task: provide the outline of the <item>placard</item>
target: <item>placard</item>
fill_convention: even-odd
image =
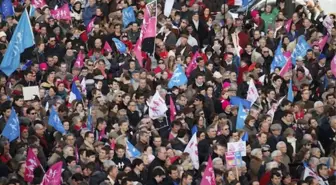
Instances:
[[[24,87],[22,88],[23,92],[24,100],[26,101],[31,100],[35,98],[35,96],[38,96],[40,99],[39,94],[39,87],[37,86],[31,86],[27,87]]]
[[[228,145],[228,152],[240,152],[241,154],[241,156],[246,156],[246,142],[244,141],[241,141],[237,142],[229,142]]]

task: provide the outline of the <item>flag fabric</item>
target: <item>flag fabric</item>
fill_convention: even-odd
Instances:
[[[76,85],[74,81],[72,84],[70,95],[69,98],[69,103],[72,103],[73,100],[77,100],[81,101],[82,99],[82,98],[81,94]]]
[[[331,64],[331,70],[334,76],[336,77],[336,55],[335,55],[332,60],[330,66]]]
[[[227,0],[227,5],[230,6],[242,6],[243,4],[243,0]]]
[[[288,88],[287,99],[291,102],[293,103],[294,99],[294,96],[292,86],[292,79],[290,79],[289,87]]]
[[[203,185],[216,185],[216,181],[213,167],[211,156],[209,156],[208,160],[207,165],[204,171],[204,175],[203,176],[200,184]]]
[[[31,148],[28,148],[26,163],[26,166],[24,174],[24,180],[28,182],[32,182],[34,178],[34,170],[41,165],[39,160],[32,150]]]
[[[285,64],[287,60],[286,59],[282,52],[281,47],[282,49],[282,41],[280,41],[277,48],[275,52],[275,55],[271,64],[271,72],[273,72],[276,67],[283,67]]]
[[[247,94],[247,98],[246,99],[251,102],[251,105],[253,105],[256,100],[257,100],[259,96],[258,91],[254,83],[254,80],[252,79],[250,79],[249,86]]]
[[[10,116],[6,123],[6,124],[2,132],[2,136],[6,137],[9,141],[10,142],[11,142],[20,136],[20,126],[18,117],[14,108],[12,107]]]
[[[156,36],[156,27],[157,21],[156,17],[153,17],[149,18],[149,19],[146,25],[145,31],[143,35],[143,39],[154,37]]]
[[[65,130],[63,125],[54,107],[52,107],[51,110],[48,121],[48,124],[54,128],[56,130],[63,134],[65,133]]]
[[[184,85],[185,83],[186,85],[188,81],[187,76],[186,76],[184,71],[183,70],[181,65],[179,64],[178,64],[170,80],[169,79],[168,88],[173,88],[174,86],[178,87]]]
[[[82,51],[80,51],[77,56],[75,63],[74,62],[74,67],[76,67],[80,68],[84,67],[84,59],[85,57]]]
[[[69,6],[68,4],[64,4],[64,5],[60,7],[55,10],[50,10],[50,13],[53,18],[57,20],[71,20],[71,18]]]
[[[239,103],[238,113],[237,117],[236,126],[236,130],[240,130],[243,129],[243,128],[245,124],[245,120],[247,116],[247,113],[244,108],[242,104],[243,103]]]
[[[325,184],[322,178],[319,176],[313,171],[308,167],[305,167],[305,168],[302,180],[303,180],[307,177],[310,176],[315,178],[318,182],[318,184]]]
[[[152,119],[157,119],[157,118],[165,116],[165,113],[168,109],[166,105],[165,100],[160,96],[159,91],[156,91],[156,92],[152,98],[151,101],[148,106],[149,106],[149,117]]]
[[[242,7],[245,7],[249,5],[249,1],[251,0],[242,0]]]
[[[62,168],[63,163],[64,162],[60,161],[51,166],[45,174],[42,180],[41,185],[59,185],[61,184],[61,180]]]
[[[31,17],[33,17],[35,13],[35,9],[36,10],[34,6],[30,6],[29,15]]]
[[[22,69],[23,71],[27,69],[28,67],[32,65],[32,60],[27,60],[27,62],[21,67],[21,71]]]
[[[187,74],[185,75],[189,77],[191,72],[195,69],[197,68],[197,64],[196,59],[201,56],[199,52],[198,51],[193,55],[192,59],[188,65],[185,73]]]
[[[318,45],[321,51],[323,50],[325,45],[326,45],[327,41],[328,41],[329,35],[328,34],[324,36],[318,43]]]
[[[92,109],[92,106],[89,106],[88,109],[88,114],[87,121],[86,125],[89,130],[92,131],[93,130],[92,123],[92,117],[91,113]]]
[[[302,35],[298,37],[298,40],[295,48],[292,54],[292,62],[295,66],[296,64],[296,58],[300,56],[303,57],[305,56],[308,49],[311,49],[310,45],[309,45],[305,39],[306,38]]]
[[[264,86],[265,79],[265,75],[262,75],[262,76],[258,78],[259,82],[261,82]]]
[[[143,68],[143,59],[141,46],[142,42],[142,38],[138,37],[140,38],[138,39],[133,50],[134,52],[134,54],[141,68],[142,66]]]
[[[4,18],[8,17],[9,16],[13,16],[14,14],[14,10],[13,5],[11,1],[12,0],[2,0],[1,7],[2,14]]]
[[[292,63],[291,58],[289,58],[286,63],[282,68],[279,73],[280,76],[283,77],[284,77],[286,73],[290,71],[292,68]]]
[[[126,45],[118,39],[116,38],[112,38],[112,39],[114,42],[118,51],[123,54],[124,53],[126,52]]]
[[[0,66],[0,69],[8,76],[10,76],[20,65],[20,55],[25,49],[30,47],[34,45],[35,43],[34,34],[33,34],[28,14],[26,9],[25,9],[21,16],[19,22],[16,27],[13,35],[7,49],[4,57]]]
[[[93,30],[94,24],[94,22],[96,18],[95,16],[94,19],[93,17],[89,23],[86,28],[86,32],[89,33]]]
[[[76,162],[78,165],[79,160],[79,156],[78,147],[76,143],[75,148],[75,152]]]
[[[99,140],[100,141],[104,138],[106,138],[105,129],[104,127],[99,133],[98,141]]]
[[[172,96],[170,96],[170,103],[169,101],[170,105],[170,120],[171,122],[175,120],[176,112],[176,110],[174,102],[172,98]]]
[[[233,105],[239,106],[240,102],[246,109],[250,109],[250,108],[252,105],[250,101],[243,99],[237,96],[231,96],[230,99],[230,104]]]
[[[291,29],[292,19],[288,19],[290,20],[287,20],[285,27],[286,31],[289,32],[290,32]]]
[[[304,167],[307,168],[309,167],[306,161],[304,161],[303,164]]]
[[[246,132],[244,132],[244,135],[242,137],[242,141],[243,141],[247,142],[248,140],[248,133]]]
[[[332,157],[328,157],[328,160],[326,161],[326,165],[329,170],[330,168],[330,158]]]
[[[280,104],[281,104],[283,100],[286,96],[283,96],[277,103],[276,105],[272,105],[272,106],[268,112],[266,113],[272,117],[272,122],[273,120],[273,119],[275,112],[278,108]]]
[[[167,0],[165,3],[164,14],[166,17],[170,17],[170,14],[174,4],[174,1],[171,1]]]
[[[184,151],[185,153],[189,153],[189,155],[192,161],[193,167],[198,170],[199,168],[199,162],[198,151],[198,147],[197,136],[195,132],[190,140],[187,145]]]
[[[108,52],[112,52],[112,49],[108,42],[106,41],[104,45],[103,49]]]
[[[122,11],[122,19],[124,28],[125,28],[131,23],[136,21],[133,7],[127,7],[129,8],[124,8]]]
[[[134,158],[142,156],[141,155],[140,151],[132,144],[127,140],[126,143],[127,141],[127,152],[130,158]]]
[[[86,89],[86,81],[85,77],[84,77],[81,82],[81,88],[83,93],[86,94],[87,90]]]
[[[325,91],[328,86],[328,82],[329,84],[328,80],[327,75],[324,75],[323,83],[324,87],[324,89]]]
[[[49,109],[49,102],[47,101],[45,106],[45,110],[48,111]]]
[[[45,1],[46,0],[32,0],[31,3],[35,8],[40,8],[46,5],[47,5]]]

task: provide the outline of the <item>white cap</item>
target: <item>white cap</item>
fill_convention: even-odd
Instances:
[[[0,39],[2,37],[6,37],[7,36],[5,32],[3,31],[1,31],[0,34]]]
[[[214,78],[222,78],[222,75],[217,71],[215,71],[213,75]]]

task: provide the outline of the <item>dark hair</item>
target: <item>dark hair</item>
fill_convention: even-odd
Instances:
[[[143,160],[142,160],[138,158],[137,158],[133,160],[132,165],[132,169],[136,168],[135,167],[140,165],[144,163]]]
[[[76,157],[72,156],[68,156],[68,158],[67,156],[65,160],[67,164],[73,162],[71,161],[76,161]]]

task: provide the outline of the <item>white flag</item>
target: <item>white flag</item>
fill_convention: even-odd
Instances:
[[[256,100],[257,100],[259,96],[257,88],[255,86],[254,81],[252,78],[249,83],[249,89],[248,87],[247,97],[246,99],[251,102],[251,106],[253,105]]]
[[[82,93],[86,94],[86,81],[85,77],[84,77],[81,82]]]
[[[148,106],[149,106],[149,117],[152,119],[157,119],[157,118],[165,116],[165,113],[168,109],[164,99],[161,97],[158,91],[156,91],[156,92]]]
[[[261,78],[260,76],[258,80],[264,85],[265,77],[265,75],[262,75]]]
[[[164,15],[167,17],[169,17],[174,4],[174,0],[166,0],[165,5],[164,11]]]
[[[272,120],[273,122],[273,118],[276,111],[278,107],[282,102],[283,100],[286,96],[285,96],[281,98],[276,105],[273,106],[272,104],[272,108],[271,106],[270,110],[266,113],[272,117]]]
[[[305,167],[305,172],[304,170],[303,179],[302,179],[303,181],[306,177],[311,176],[315,178],[319,183],[320,184],[324,184],[324,182],[322,178],[320,177],[314,172],[309,168],[307,167]]]
[[[198,146],[196,133],[195,133],[190,140],[185,149],[184,152],[189,153],[189,155],[191,158],[193,165],[193,166],[195,169],[199,169],[199,163],[198,150]]]

